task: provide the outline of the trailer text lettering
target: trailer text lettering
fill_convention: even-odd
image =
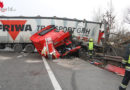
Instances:
[[[3,29],[3,31],[16,31],[14,30],[19,31],[32,31],[31,25],[14,25],[10,24],[12,25],[5,24],[4,25],[0,25],[0,29]]]

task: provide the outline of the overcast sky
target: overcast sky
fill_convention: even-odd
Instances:
[[[17,10],[16,11],[12,11],[0,12],[0,15],[11,16],[21,16],[19,15],[26,16],[37,16],[37,15],[49,17],[55,16],[60,17],[74,18],[81,19],[92,20],[92,19],[94,12],[100,8],[102,12],[103,12],[108,9],[108,8],[110,5],[110,0],[1,0],[0,1],[3,1],[4,5],[4,8],[11,7],[12,7]],[[114,10],[114,14],[118,16],[116,17],[120,19],[123,15],[124,12],[126,8],[130,6],[130,0],[112,0],[112,2]]]

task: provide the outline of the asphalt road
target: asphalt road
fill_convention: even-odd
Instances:
[[[48,72],[40,55],[36,53],[30,53],[32,54],[24,53],[15,53],[11,51],[8,51],[4,52],[0,52],[0,90],[55,90],[49,75],[48,76]],[[74,59],[65,59],[51,60],[47,60],[48,63],[52,71],[62,90],[118,90],[118,87],[122,79],[122,77],[110,72],[104,70],[94,66],[84,61],[77,58],[72,58]],[[130,83],[127,89],[128,90],[130,90]]]
[[[0,54],[0,90],[54,90],[50,80],[47,72],[42,61],[42,59],[40,55],[38,54],[29,54],[19,53],[7,52],[3,52],[1,53]]]

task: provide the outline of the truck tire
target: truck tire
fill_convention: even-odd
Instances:
[[[5,49],[6,45],[5,47],[5,44],[0,44],[0,49]]]
[[[13,45],[14,52],[20,52],[24,49],[23,48],[22,44],[14,44],[14,47]]]
[[[27,44],[25,47],[25,52],[30,53],[34,52],[35,48],[34,45],[30,44]]]

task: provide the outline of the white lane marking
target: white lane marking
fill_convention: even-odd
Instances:
[[[42,59],[44,63],[46,69],[49,75],[51,81],[55,90],[62,90],[62,89],[56,78],[49,65],[44,57],[42,57]]]
[[[28,53],[24,53],[23,56],[28,56],[30,54]]]
[[[16,57],[19,58],[23,57],[23,55],[19,55],[19,56]]]
[[[17,58],[19,58],[24,57],[29,55],[29,53],[25,53],[21,52],[22,55],[17,56]]]

